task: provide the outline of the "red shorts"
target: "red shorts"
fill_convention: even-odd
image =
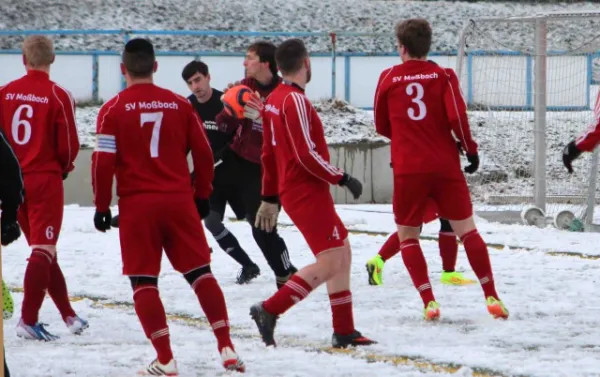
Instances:
[[[422,224],[428,211],[434,211],[436,206],[439,217],[450,220],[463,220],[472,216],[472,204],[469,190],[465,179],[462,173],[432,173],[430,174],[418,174],[396,175],[394,179],[394,185],[393,206],[396,224],[401,226],[418,227]]]
[[[119,199],[119,231],[124,275],[133,276],[148,276],[157,277],[160,272],[163,248],[174,269],[183,274],[210,263],[210,253],[199,214],[191,196],[160,194],[138,194]]]
[[[32,248],[38,246],[56,246],[62,225],[64,206],[64,191],[62,178],[60,174],[44,173],[33,173],[24,176],[25,199],[18,212],[18,222],[28,243]]]
[[[335,210],[334,203],[328,188],[301,190],[289,192],[281,196],[281,200],[283,208],[294,224],[302,234],[314,255],[316,256],[321,252],[344,246],[344,241],[348,236],[348,232]]]

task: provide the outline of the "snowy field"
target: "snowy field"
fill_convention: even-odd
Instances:
[[[500,225],[479,221],[480,231],[487,242],[509,246],[489,248],[499,293],[512,314],[508,321],[495,321],[487,314],[480,286],[448,287],[439,283],[441,265],[436,241],[422,240],[436,297],[441,304],[442,318],[437,324],[422,321],[422,305],[399,256],[389,261],[384,272],[384,287],[368,286],[364,263],[376,253],[394,226],[390,205],[340,205],[337,211],[352,232],[350,238],[353,249],[353,291],[356,325],[364,334],[378,340],[379,344],[359,350],[331,353],[328,347],[332,331],[329,304],[325,289],[321,288],[282,317],[277,328],[278,349],[265,349],[248,314],[250,305],[269,296],[274,291],[275,283],[246,223],[228,221],[228,225],[261,269],[263,274],[249,285],[239,286],[234,283],[238,266],[220,250],[209,235],[209,242],[213,248],[213,272],[222,286],[227,300],[235,345],[247,365],[248,376],[565,376],[600,376],[600,305],[597,300],[600,251],[597,247],[600,235],[575,233],[513,225]],[[41,318],[61,338],[53,343],[37,343],[16,338],[14,327],[18,319],[22,294],[15,293],[16,315],[4,325],[8,363],[14,376],[132,376],[155,357],[152,348],[145,338],[131,305],[132,299],[128,280],[120,275],[121,265],[117,229],[103,235],[94,230],[92,208],[68,206],[59,243],[59,258],[78,312],[90,320],[90,329],[81,336],[70,336],[49,299],[44,303]],[[195,297],[186,282],[165,261],[160,282],[161,294],[170,317],[171,338],[182,376],[206,376],[235,375],[221,370],[213,337]],[[24,239],[3,250],[4,278],[15,289],[21,287],[28,250]],[[314,259],[300,234],[282,214],[280,231],[287,243],[294,264],[300,268]],[[457,268],[473,278],[461,246]],[[424,237],[436,237],[439,224],[433,221],[424,228]],[[557,251],[590,254],[591,258],[557,255]]]

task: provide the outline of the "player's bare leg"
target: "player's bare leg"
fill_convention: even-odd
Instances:
[[[212,328],[218,344],[218,351],[221,356],[224,369],[245,372],[245,366],[243,362],[236,353],[230,336],[230,328],[225,298],[219,285],[211,271],[210,265],[206,265],[193,270],[183,275],[192,288],[198,298],[200,305],[206,316]]]
[[[355,330],[352,317],[351,294],[349,290],[350,270],[350,249],[347,239],[344,246],[322,252],[318,255],[316,262],[303,268],[293,275],[275,294],[265,301],[252,306],[250,313],[257,324],[263,340],[267,346],[276,344],[274,337],[274,331],[277,317],[308,296],[311,291],[327,281],[334,315],[334,331],[339,330],[345,332],[338,335],[348,337],[335,344],[336,333],[334,332],[334,347],[348,346],[352,343],[369,344],[375,343],[363,337]]]
[[[424,318],[427,320],[434,320],[439,318],[440,314],[439,306],[435,299],[430,282],[428,274],[427,264],[422,251],[419,241],[420,227],[412,227],[397,225],[401,254],[405,265],[416,289],[417,289],[423,301],[424,307]]]
[[[484,292],[489,313],[495,318],[507,319],[509,313],[500,299],[496,291],[488,250],[484,241],[477,230],[472,216],[466,219],[457,221],[450,219],[450,223],[456,234],[462,241],[470,264],[478,279]]]
[[[27,339],[36,340],[50,341],[58,339],[58,336],[49,333],[39,321],[39,312],[46,294],[49,285],[52,262],[56,254],[56,247],[49,245],[33,245],[32,252],[27,265],[24,278],[24,298],[23,298],[21,318],[17,326],[17,336]]]

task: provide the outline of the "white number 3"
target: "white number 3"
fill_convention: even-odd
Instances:
[[[415,82],[409,84],[406,88],[406,92],[408,96],[414,97],[410,100],[417,105],[418,111],[411,107],[407,110],[409,118],[416,121],[424,119],[427,113],[426,104],[422,101],[424,94],[424,90],[423,86],[419,83],[413,83]]]
[[[141,113],[140,116],[141,127],[143,127],[145,123],[153,122],[153,128],[150,143],[150,155],[153,159],[159,156],[159,151],[158,147],[160,135],[160,130],[162,122],[163,116],[163,112],[154,112],[152,113]]]

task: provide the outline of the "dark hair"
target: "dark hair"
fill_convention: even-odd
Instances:
[[[198,72],[204,76],[208,76],[209,72],[207,64],[201,61],[197,60],[193,60],[186,65],[183,69],[181,74],[184,81],[186,82],[193,76]]]
[[[427,20],[420,18],[413,19],[409,19],[398,23],[395,28],[395,32],[399,43],[406,48],[408,53],[411,57],[418,58],[426,57],[430,50],[432,39],[432,28]]]
[[[275,54],[275,58],[278,67],[282,74],[291,74],[295,73],[302,68],[304,60],[308,56],[308,52],[302,40],[294,38],[285,41],[278,47]]]
[[[146,77],[152,75],[155,61],[155,56],[153,44],[148,39],[142,38],[134,38],[125,45],[124,51],[122,56],[122,60],[129,75],[133,77]]]
[[[266,41],[258,41],[253,43],[248,47],[247,52],[254,52],[258,57],[260,62],[268,62],[271,73],[275,76],[277,75],[277,65],[275,61],[275,55],[276,47],[273,43]]]

